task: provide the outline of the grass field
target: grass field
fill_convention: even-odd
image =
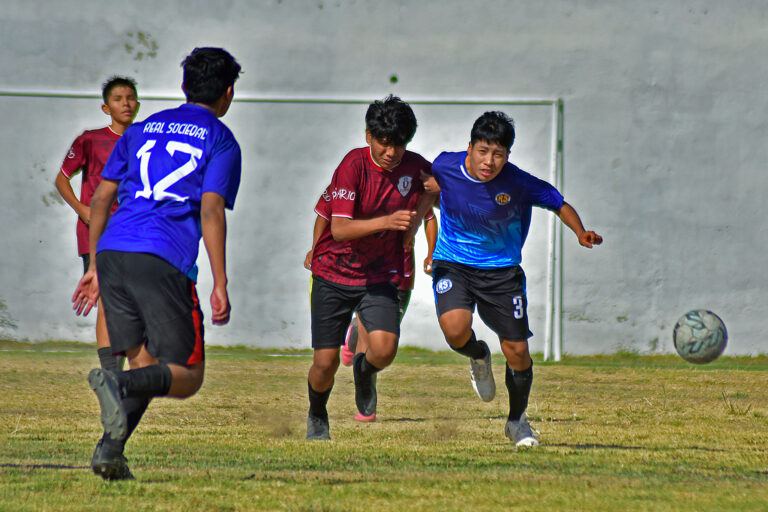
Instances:
[[[378,421],[372,425],[355,423],[351,369],[341,367],[329,405],[332,442],[304,441],[307,405],[306,374],[311,360],[308,352],[271,353],[241,348],[207,350],[207,378],[200,393],[187,400],[158,399],[152,404],[125,450],[136,481],[107,483],[91,473],[88,464],[100,430],[97,400],[86,384],[87,372],[97,364],[94,345],[67,343],[26,344],[0,341],[0,510],[154,510],[282,510],[291,511],[416,510],[529,511],[768,510],[768,358],[723,358],[705,367],[694,367],[673,356],[621,355],[571,358],[556,364],[537,363],[528,417],[540,433],[540,448],[516,451],[503,434],[507,405],[501,357],[493,358],[499,394],[493,402],[483,403],[471,391],[466,360],[454,354],[405,349],[379,378]]]

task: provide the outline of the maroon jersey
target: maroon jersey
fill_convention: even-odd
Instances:
[[[334,173],[331,184],[317,203],[316,213],[330,220],[328,215],[353,219],[366,219],[388,215],[398,210],[414,210],[424,190],[420,178],[421,171],[430,172],[430,163],[418,154],[406,151],[399,165],[390,171],[385,170],[374,163],[368,147],[351,150],[344,158]],[[410,288],[410,284],[404,282],[407,276],[413,278],[413,261],[411,256],[409,269],[403,262],[409,254],[403,249],[402,232],[389,230],[352,240],[334,241],[328,225],[320,237],[313,253],[312,272],[319,277],[342,285],[361,286],[389,281]]]
[[[403,266],[403,275],[398,287],[399,290],[404,291],[412,290],[414,285],[414,268],[415,252],[412,250],[403,252],[404,257]],[[331,197],[330,186],[324,190],[315,207],[315,213],[326,220],[330,222],[332,214],[331,209]],[[431,220],[434,216],[434,212],[430,209],[425,216],[424,220]]]
[[[96,130],[87,130],[75,140],[61,166],[61,172],[69,179],[80,169],[82,169],[82,181],[80,197],[80,202],[85,205],[90,206],[93,193],[102,179],[101,173],[114,146],[120,137],[108,127]],[[78,254],[82,255],[89,253],[89,241],[88,226],[78,217],[76,232],[77,236]],[[116,210],[116,203],[111,210]]]

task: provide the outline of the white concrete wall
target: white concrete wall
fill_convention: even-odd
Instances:
[[[706,307],[722,315],[732,337],[726,354],[768,353],[759,320],[768,314],[768,274],[763,270],[768,240],[768,221],[759,214],[768,185],[763,168],[768,158],[766,147],[768,4],[761,1],[634,2],[489,0],[472,2],[441,0],[411,2],[262,0],[135,2],[4,0],[0,15],[0,90],[95,92],[108,74],[130,74],[138,80],[141,96],[179,95],[180,61],[194,46],[224,46],[238,58],[245,72],[235,89],[241,97],[269,95],[325,95],[379,98],[391,92],[404,97],[562,97],[565,103],[565,195],[588,225],[604,235],[605,245],[591,251],[580,248],[569,232],[565,239],[564,338],[566,353],[582,354],[627,349],[645,352],[669,352],[673,322],[688,309]],[[307,272],[300,266],[311,236],[313,202],[345,151],[362,143],[364,105],[239,104],[224,118],[244,148],[244,179],[235,212],[230,217],[229,260],[233,317],[229,327],[207,327],[208,343],[301,348],[309,346]],[[52,183],[69,144],[83,129],[104,126],[99,100],[14,97],[0,94],[0,147],[2,151],[0,311],[0,336],[31,340],[54,339],[93,340],[93,319],[77,319],[70,311],[69,298],[81,271],[74,240],[74,213],[57,199]],[[489,106],[415,107],[420,126],[411,148],[432,159],[442,150],[464,149],[472,121]],[[549,114],[533,107],[509,107],[520,133],[510,159],[543,178],[549,167]],[[537,215],[523,264],[529,276],[534,350],[542,350],[546,214]],[[427,278],[421,275],[403,329],[403,344],[437,348],[445,347],[435,320]],[[178,102],[144,101],[139,118]],[[209,272],[201,257],[200,296],[210,294]]]

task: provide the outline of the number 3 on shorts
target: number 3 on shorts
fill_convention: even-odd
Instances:
[[[520,295],[518,295],[513,298],[514,311],[513,314],[515,319],[520,319],[524,318],[525,314],[524,307],[524,298]]]

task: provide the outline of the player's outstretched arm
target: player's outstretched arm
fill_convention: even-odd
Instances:
[[[97,188],[91,200],[91,221],[89,227],[90,261],[89,268],[78,284],[72,299],[76,314],[86,316],[97,303],[99,296],[99,289],[96,265],[96,251],[98,242],[106,227],[112,205],[117,195],[118,181],[104,179]]]
[[[203,239],[209,258],[213,279],[213,290],[210,298],[212,313],[212,323],[218,325],[223,325],[229,322],[231,307],[228,299],[227,288],[226,261],[226,230],[225,201],[223,197],[213,192],[206,192],[202,195],[200,216]]]
[[[380,232],[389,230],[398,231],[405,231],[410,228],[413,223],[416,212],[407,210],[399,210],[387,215],[366,219],[351,219],[344,217],[332,217],[331,222],[331,233],[335,240],[339,241],[356,239]]]
[[[599,245],[603,241],[602,237],[593,231],[586,231],[578,214],[573,207],[566,202],[563,202],[561,209],[556,212],[556,213],[564,224],[574,231],[578,238],[580,244],[585,247],[590,248],[594,245]]]

